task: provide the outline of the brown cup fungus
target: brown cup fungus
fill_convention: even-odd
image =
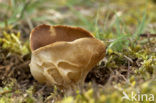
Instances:
[[[94,38],[92,34],[87,31],[83,29],[78,27],[63,26],[59,26],[39,25],[41,26],[37,26],[34,30],[33,29],[30,35],[30,45],[32,53],[31,61],[30,66],[31,72],[33,76],[37,81],[51,85],[55,85],[59,87],[66,88],[70,88],[83,83],[89,71],[104,57],[105,53],[105,46],[101,41]]]

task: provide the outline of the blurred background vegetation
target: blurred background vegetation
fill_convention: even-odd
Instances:
[[[0,83],[0,103],[9,103],[7,102],[21,103],[25,102],[28,103],[39,102],[37,103],[55,101],[63,103],[105,103],[128,103],[131,101],[121,99],[123,90],[131,95],[131,91],[137,92],[138,90],[142,93],[153,94],[156,96],[156,39],[155,33],[156,35],[156,0],[138,0],[134,1],[130,0],[0,0],[0,81],[3,83]],[[24,72],[19,68],[25,69],[25,68],[29,69],[28,64],[30,60],[29,35],[32,29],[39,24],[62,25],[80,26],[88,30],[94,34],[96,38],[101,39],[107,46],[107,52],[106,56],[101,63],[90,72],[86,80],[87,82],[86,87],[76,91],[72,95],[66,96],[62,96],[57,88],[53,88],[51,94],[50,92],[47,96],[41,88],[35,91],[36,85],[32,80],[29,70]],[[26,84],[26,89],[20,82],[24,80],[30,80],[24,84]],[[141,34],[150,34],[143,37]],[[149,35],[153,33],[153,37]]]

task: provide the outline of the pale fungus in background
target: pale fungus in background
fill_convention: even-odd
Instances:
[[[55,85],[61,88],[65,88],[66,89],[75,87],[84,83],[84,81],[89,71],[104,57],[105,53],[105,46],[102,41],[95,39],[92,34],[87,31],[83,29],[78,27],[63,26],[59,26],[39,25],[41,26],[37,26],[34,30],[33,29],[30,35],[30,45],[32,53],[31,61],[30,66],[31,72],[34,78],[38,81],[42,83],[45,83],[49,85]]]

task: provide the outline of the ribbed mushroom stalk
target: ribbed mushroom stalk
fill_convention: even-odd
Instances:
[[[56,85],[59,87],[66,88],[70,88],[79,84],[83,83],[89,71],[104,57],[105,53],[105,45],[99,40],[98,40],[92,36],[92,34],[85,30],[81,28],[76,27],[64,26],[57,26],[41,25],[32,30],[32,31],[30,35],[30,45],[32,53],[31,61],[30,66],[31,72],[34,78],[40,82],[42,83],[46,83],[50,85]]]

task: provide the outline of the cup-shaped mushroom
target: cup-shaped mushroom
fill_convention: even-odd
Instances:
[[[31,44],[32,54],[30,66],[31,72],[34,78],[40,82],[49,84],[50,85],[56,85],[60,87],[67,88],[83,83],[89,71],[104,57],[105,53],[105,45],[99,40],[95,38],[88,32],[82,29],[73,27],[63,26],[51,26],[43,25],[36,28],[38,32],[38,33],[33,35],[34,29],[31,35]],[[45,30],[44,32],[39,32],[41,30],[42,31],[43,27],[46,27],[45,26],[49,27],[53,29],[52,31],[49,31],[49,29]],[[35,37],[40,38],[40,42],[36,39],[34,39]],[[47,39],[45,35],[47,35],[49,39]],[[48,40],[46,41],[44,43],[44,40]],[[44,37],[41,36],[43,35]]]
[[[92,34],[87,31],[83,29],[78,27],[62,26],[61,25],[55,26],[51,26],[43,24],[43,25],[38,26],[34,29],[32,31],[30,35],[30,46],[32,51],[39,48],[55,42],[62,41],[71,41],[75,40],[79,38],[88,37],[93,38]]]

